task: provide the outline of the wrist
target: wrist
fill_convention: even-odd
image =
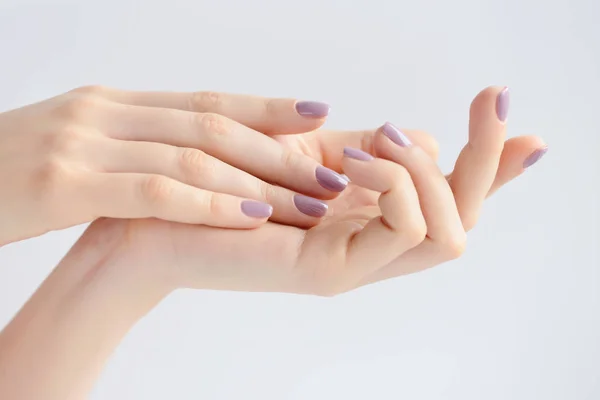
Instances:
[[[151,273],[145,274],[142,267],[128,263],[122,233],[117,229],[107,229],[106,235],[85,234],[0,335],[0,398],[23,399],[35,398],[56,399],[82,398],[89,391],[106,360],[129,330],[146,314],[173,290],[167,282],[158,280]],[[34,386],[24,382],[35,382]]]
[[[177,288],[177,282],[173,275],[168,270],[159,267],[155,260],[145,259],[145,253],[150,253],[139,249],[137,234],[128,221],[109,219],[101,219],[94,222],[86,231],[60,263],[53,275],[61,275],[61,281],[82,292],[96,292],[96,287],[104,288],[98,293],[111,292],[114,296],[121,295],[126,296],[128,300],[127,304],[140,312],[152,306]]]

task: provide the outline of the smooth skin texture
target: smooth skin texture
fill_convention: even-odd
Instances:
[[[176,223],[151,219],[126,220],[100,219],[93,223],[60,264],[0,336],[0,394],[15,400],[35,398],[56,399],[80,399],[85,397],[106,360],[130,328],[169,293],[180,287],[228,290],[292,292],[331,296],[377,281],[421,270],[459,256],[464,249],[466,232],[475,222],[484,198],[524,171],[527,159],[546,147],[538,137],[525,136],[504,142],[505,127],[494,112],[496,98],[503,88],[487,88],[472,103],[468,149],[478,143],[485,155],[475,158],[469,150],[462,152],[451,175],[446,178],[436,166],[437,146],[424,132],[402,130],[404,145],[398,145],[389,123],[374,131],[336,133],[320,131],[298,136],[276,137],[290,150],[301,152],[328,167],[345,173],[351,180],[350,188],[332,202],[329,215],[316,227],[305,229],[268,222],[255,230],[236,230]],[[487,173],[476,172],[477,181],[473,177],[473,168],[480,168]]]
[[[306,195],[311,204],[326,204],[314,198],[332,199],[347,186],[347,180],[309,157],[290,150],[252,127],[271,132],[291,134],[314,130],[324,124],[329,108],[326,104],[292,99],[269,99],[251,96],[218,94],[209,92],[185,93],[149,93],[127,92],[101,87],[84,87],[34,105],[0,114],[0,180],[2,184],[2,206],[0,210],[0,245],[94,220],[99,217],[128,218],[158,218],[171,221],[231,228],[252,228],[264,223],[270,215],[273,221],[304,227],[315,226],[320,216],[308,215],[294,203],[296,191]],[[224,110],[229,117],[217,113]]]
[[[171,253],[160,251],[153,258],[152,266],[169,271],[174,259],[178,260],[178,275],[171,278],[180,286],[229,290],[279,291],[328,295],[337,294],[361,285],[421,270],[458,257],[464,251],[467,231],[475,225],[485,198],[504,184],[524,171],[524,163],[531,154],[546,147],[538,137],[526,136],[512,139],[505,143],[508,90],[502,87],[490,87],[478,94],[471,104],[469,124],[469,140],[457,160],[454,171],[445,178],[433,161],[437,156],[437,146],[430,136],[421,131],[401,130],[412,145],[403,147],[392,142],[384,133],[386,125],[376,131],[344,132],[317,131],[302,135],[272,136],[290,150],[309,156],[326,167],[347,174],[352,182],[347,190],[330,203],[328,217],[317,226],[308,230],[268,223],[259,230],[233,232],[225,230],[167,224],[157,221],[138,221],[133,229],[127,229],[127,233],[141,242],[140,248],[152,247],[153,236],[173,238],[168,247]],[[370,186],[343,156],[343,147],[354,147],[398,164],[409,174],[419,195],[421,211],[426,220],[427,230],[408,219],[407,225],[395,231],[405,236],[407,246],[414,242],[409,251],[399,251],[395,257],[385,256],[386,236],[372,233],[386,231],[369,229],[356,233],[362,227],[376,225],[382,211],[377,187]],[[369,262],[370,273],[365,272],[360,279],[345,274],[353,264],[361,264]],[[370,244],[360,258],[352,258],[356,244],[365,241]],[[215,253],[214,249],[226,249],[229,260]],[[400,181],[405,174],[402,169],[394,172]],[[152,107],[162,107],[168,104],[152,103]],[[229,110],[223,108],[219,111],[228,116]],[[131,263],[145,263],[134,258]]]

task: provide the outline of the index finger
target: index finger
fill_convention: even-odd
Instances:
[[[185,92],[127,91],[103,87],[94,87],[93,91],[105,98],[118,103],[139,106],[174,109],[199,113],[213,113],[222,115],[260,132],[268,135],[281,134],[294,134],[312,131],[323,125],[330,111],[330,107],[327,103],[316,101],[299,100],[291,98],[272,98],[240,94],[221,93],[212,91]]]

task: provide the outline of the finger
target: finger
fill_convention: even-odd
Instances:
[[[450,247],[447,252],[436,243],[430,240],[425,240],[422,244],[407,252],[387,266],[375,272],[362,280],[361,284],[367,284],[421,271],[457,257],[461,254],[456,247]],[[503,185],[522,173],[525,168],[541,158],[547,149],[542,140],[534,136],[525,136],[509,139],[505,143],[498,170],[494,183],[488,196]]]
[[[98,145],[103,147],[96,152],[98,159],[93,161],[101,171],[113,173],[139,173],[165,176],[186,184],[212,192],[223,193],[264,202],[274,207],[271,220],[282,223],[302,227],[311,227],[318,223],[327,210],[327,205],[322,201],[299,195],[287,189],[269,184],[197,149],[184,148],[151,142],[134,142],[115,140],[106,140]],[[104,154],[111,154],[106,158]]]
[[[221,93],[209,91],[191,92],[144,92],[126,91],[104,88],[103,93],[104,97],[119,103],[138,106],[175,109],[198,113],[213,113],[222,115],[250,128],[265,134],[291,134],[308,132],[316,129],[323,125],[330,111],[330,106],[326,103],[314,101],[301,101],[289,98],[270,98],[240,94]]]
[[[415,185],[424,217],[427,224],[427,236],[444,247],[456,243],[463,244],[465,235],[450,186],[434,161],[419,147],[413,144],[400,130],[390,123],[386,123],[377,133],[374,147],[378,156],[402,165],[409,173]]]
[[[284,147],[273,139],[232,120],[217,114],[202,114],[170,109],[129,106],[119,106],[123,108],[103,123],[108,125],[105,129],[115,138],[125,140],[164,143],[179,147],[196,148],[235,167],[268,182],[311,196],[325,199],[334,197],[347,186],[347,180],[335,172],[322,166],[315,160],[303,154]]]
[[[524,136],[520,137],[512,138],[505,142],[495,179],[487,195],[489,197],[504,185],[523,173],[528,168],[541,159],[547,153],[548,148],[541,139],[535,136]]]
[[[123,218],[147,218],[152,217],[175,222],[206,225],[227,228],[255,228],[266,222],[272,212],[272,207],[267,204],[226,194],[212,192],[196,188],[163,176],[131,173],[115,174],[98,173],[90,175],[82,185],[81,195],[90,208],[88,212],[95,218],[100,217]]]
[[[317,160],[321,162],[327,167],[336,171],[341,171],[343,149],[346,147],[357,148],[370,154],[374,154],[373,148],[376,129],[371,130],[353,131],[330,131],[320,130],[307,135],[306,142],[310,149],[310,153],[316,155]],[[414,143],[425,151],[432,159],[437,160],[439,150],[437,142],[432,136],[423,131],[407,129],[403,131],[410,141]]]
[[[367,153],[355,148],[346,148],[343,163],[343,170],[355,184],[364,188],[380,192],[379,205],[382,215],[371,219],[357,234],[351,237],[347,244],[347,261],[349,269],[360,271],[360,278],[387,264],[409,249],[419,244],[425,237],[427,227],[419,206],[419,198],[410,175],[403,167],[390,161],[379,159],[375,159]]]
[[[478,219],[482,204],[491,188],[497,172],[504,144],[505,126],[509,102],[509,93],[507,88],[491,87],[480,92],[471,105],[469,129],[469,142],[463,149],[457,160],[454,170],[451,175],[450,183],[463,224],[466,230],[470,230],[475,224]]]

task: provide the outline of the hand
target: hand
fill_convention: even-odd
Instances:
[[[0,335],[0,393],[10,399],[46,398],[51,399],[82,398],[88,391],[106,359],[131,327],[173,289],[183,286],[212,289],[255,291],[278,291],[324,295],[338,294],[364,284],[420,270],[459,256],[464,248],[465,232],[474,225],[484,198],[520,173],[543,154],[545,148],[538,137],[519,137],[503,143],[506,96],[499,88],[490,88],[479,94],[471,108],[469,143],[462,152],[451,175],[445,178],[435,165],[436,145],[426,134],[418,131],[399,131],[390,123],[375,131],[333,133],[319,131],[305,135],[277,137],[291,151],[304,152],[329,167],[345,172],[353,180],[350,188],[332,203],[331,216],[309,230],[269,222],[255,230],[235,230],[182,224],[152,219],[128,220],[102,219],[96,220],[26,305]],[[59,359],[61,368],[52,368]],[[36,385],[22,384],[34,381]]]
[[[2,199],[0,210],[0,245],[59,229],[91,221],[98,217],[133,218],[153,217],[172,221],[232,228],[253,228],[263,223],[272,215],[273,221],[304,227],[314,226],[326,212],[326,203],[309,197],[297,196],[294,191],[321,199],[331,199],[347,186],[347,181],[338,174],[321,166],[313,159],[300,153],[292,152],[261,132],[287,134],[310,131],[322,125],[329,110],[327,104],[286,99],[272,99],[204,92],[192,93],[137,93],[87,86],[37,104],[0,114],[0,176]]]
[[[92,226],[74,251],[79,251],[90,240],[97,241],[104,230],[110,230],[111,254],[108,258],[118,267],[139,268],[146,276],[158,274],[161,281],[172,285],[214,289],[254,291],[279,291],[328,295],[340,293],[361,285],[421,270],[457,257],[464,251],[466,231],[475,226],[484,198],[518,175],[545,151],[542,141],[535,137],[520,137],[504,142],[508,92],[499,88],[488,88],[479,94],[471,106],[469,142],[462,152],[451,175],[445,178],[434,162],[436,150],[426,135],[417,131],[401,131],[388,123],[375,132],[328,133],[319,131],[310,134],[277,138],[288,148],[303,152],[327,167],[345,172],[352,182],[349,189],[329,205],[331,216],[309,230],[271,223],[251,231],[235,231],[199,226],[189,226],[153,220],[125,221],[101,220]],[[361,149],[347,148],[343,157],[343,148],[347,145]]]

